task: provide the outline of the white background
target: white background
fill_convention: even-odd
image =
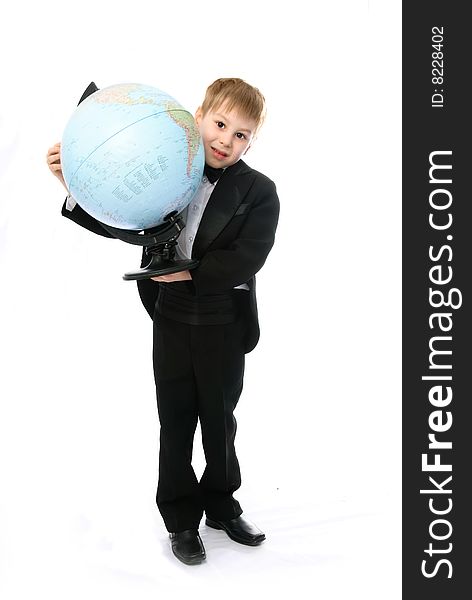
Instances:
[[[1,405],[0,414],[0,592],[3,600],[22,599],[44,593],[51,600],[112,597],[143,600],[194,591],[197,598],[252,597],[262,592],[324,599],[400,599],[400,459],[400,193],[401,3],[392,1],[198,1],[59,1],[11,4],[2,15],[0,46],[2,61],[0,128]],[[244,483],[236,495],[246,516],[266,532],[267,540],[258,548],[243,547],[201,523],[200,531],[207,553],[207,563],[188,568],[171,555],[167,533],[155,503],[158,460],[158,421],[152,367],[152,323],[140,302],[135,283],[122,281],[122,273],[139,266],[139,248],[96,236],[60,216],[65,191],[48,170],[45,159],[48,148],[60,139],[66,122],[91,79],[101,88],[119,82],[141,82],[166,90],[193,113],[213,79],[236,76],[258,87],[267,98],[268,116],[257,142],[243,159],[275,181],[282,205],[276,244],[257,278],[261,342],[247,357],[245,386],[235,414],[238,422],[236,445]],[[195,440],[194,468],[199,476],[204,469],[199,428]]]

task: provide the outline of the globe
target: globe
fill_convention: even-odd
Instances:
[[[163,224],[170,214],[178,214],[190,203],[200,184],[204,166],[204,151],[198,128],[191,114],[172,97],[157,88],[136,83],[125,83],[110,86],[94,92],[81,102],[66,124],[61,143],[61,163],[64,178],[70,194],[85,211],[104,224],[121,229],[144,230]]]

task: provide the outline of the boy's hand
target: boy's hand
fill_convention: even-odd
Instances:
[[[186,270],[181,272],[153,277],[151,277],[152,280],[160,282],[172,282],[177,281],[192,280],[191,274],[189,270]]]
[[[61,144],[60,142],[49,148],[46,158],[49,168],[52,173],[58,178],[66,189],[68,191],[63,175],[62,170],[60,159],[60,150]]]

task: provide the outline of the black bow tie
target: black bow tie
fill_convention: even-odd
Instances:
[[[216,168],[209,166],[206,162],[204,168],[204,173],[207,177],[211,184],[218,180],[220,176],[221,176],[225,169],[223,168]]]

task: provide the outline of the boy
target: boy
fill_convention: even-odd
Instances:
[[[242,390],[245,355],[255,347],[259,338],[255,284],[255,275],[263,265],[273,245],[279,214],[279,203],[274,182],[247,165],[240,159],[250,148],[264,120],[265,100],[260,91],[238,78],[221,78],[212,83],[195,115],[205,150],[205,172],[200,187],[186,210],[186,226],[178,238],[177,255],[199,259],[199,266],[194,269],[137,282],[140,297],[154,324],[153,360],[160,428],[159,477],[156,501],[169,534],[173,555],[186,564],[199,564],[205,559],[205,551],[197,529],[204,511],[208,526],[225,531],[232,540],[248,545],[259,545],[266,536],[242,514],[242,509],[233,494],[241,485],[240,470],[234,447],[236,423],[233,413]],[[99,235],[112,236],[68,196],[61,213]],[[199,418],[207,467],[199,482],[191,465],[194,433]],[[52,172],[64,183],[60,166],[59,143],[48,151],[47,161]],[[80,100],[99,88],[91,84]],[[141,267],[150,261],[143,249]]]

